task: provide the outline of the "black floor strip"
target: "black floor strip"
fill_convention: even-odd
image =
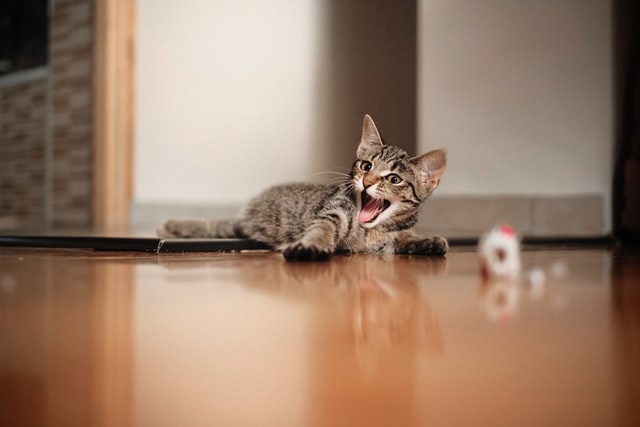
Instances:
[[[14,236],[0,236],[0,246],[42,248],[64,248],[89,249],[107,251],[128,251],[158,253],[193,252],[220,252],[270,249],[267,245],[256,241],[239,239],[179,239],[106,237],[80,236]]]
[[[272,249],[267,245],[259,241],[240,239],[166,239],[154,237],[149,238],[141,237],[106,237],[84,236],[50,236],[22,235],[2,235],[0,239],[0,247],[63,248],[88,249],[107,251],[129,251],[155,253],[208,252],[227,252],[251,250],[267,250]],[[544,245],[573,246],[589,245],[594,246],[609,246],[615,244],[615,240],[609,237],[565,238],[530,238],[526,237],[522,239],[522,244],[528,246]],[[451,246],[476,246],[479,239],[472,238],[453,238],[448,241]]]

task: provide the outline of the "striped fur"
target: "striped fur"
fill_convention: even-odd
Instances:
[[[362,138],[357,150],[357,158],[345,182],[335,185],[294,183],[271,187],[250,201],[237,218],[221,221],[193,220],[169,220],[160,227],[158,234],[164,237],[233,237],[254,239],[268,244],[276,250],[281,251],[287,260],[325,260],[335,253],[397,253],[431,255],[444,255],[448,249],[447,241],[441,237],[422,238],[413,234],[410,229],[415,225],[420,207],[438,185],[446,166],[446,154],[438,149],[412,159],[402,148],[383,144],[373,120],[367,114],[364,119]]]

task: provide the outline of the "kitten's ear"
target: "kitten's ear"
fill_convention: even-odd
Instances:
[[[363,122],[363,126],[361,140],[357,150],[357,154],[358,158],[362,158],[368,150],[378,148],[383,145],[382,140],[374,122],[372,118],[367,114],[365,114]]]
[[[432,189],[435,189],[438,185],[446,167],[446,154],[444,150],[438,149],[410,159],[410,161],[414,166],[418,175],[418,177],[423,185]]]

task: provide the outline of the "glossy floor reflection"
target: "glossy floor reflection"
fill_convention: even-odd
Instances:
[[[116,425],[120,426],[231,425],[282,426],[321,425],[638,425],[640,415],[640,252],[602,249],[530,250],[523,254],[525,268],[545,271],[545,283],[482,283],[474,250],[456,249],[445,258],[365,256],[338,257],[325,264],[293,264],[272,253],[155,255],[63,250],[26,250],[2,248],[0,252],[0,425]]]

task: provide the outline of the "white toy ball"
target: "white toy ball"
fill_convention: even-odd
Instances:
[[[478,247],[478,253],[482,275],[486,278],[498,279],[499,278],[513,280],[519,278],[521,271],[520,248],[519,241],[513,228],[508,225],[503,225],[492,228],[492,230],[481,237]]]

